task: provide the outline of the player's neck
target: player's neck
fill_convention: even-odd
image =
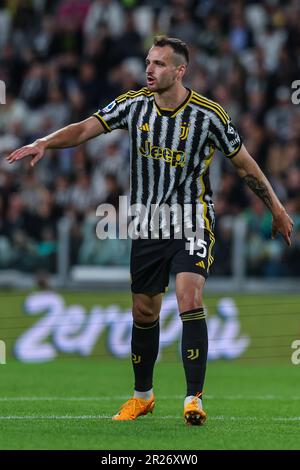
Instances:
[[[187,97],[189,93],[189,89],[188,91],[182,84],[177,87],[167,90],[161,93],[155,93],[155,100],[158,106],[161,108],[175,109],[180,106],[180,104],[184,102]]]

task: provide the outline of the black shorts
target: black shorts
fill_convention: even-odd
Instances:
[[[186,239],[138,239],[132,241],[131,260],[130,267],[132,284],[131,289],[133,293],[160,293],[165,292],[169,282],[169,277],[170,273],[176,274],[182,272],[190,272],[199,274],[206,278],[208,277],[210,267],[213,262],[213,255],[215,239],[213,233],[205,230],[203,240],[195,239],[191,242]]]

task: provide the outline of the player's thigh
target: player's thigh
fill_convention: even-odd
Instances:
[[[163,294],[161,293],[153,294],[155,293],[132,293],[133,307],[132,311],[134,320],[141,323],[150,323],[154,321],[158,318],[160,311],[162,302]]]
[[[179,311],[180,313],[195,309],[203,306],[202,294],[205,283],[205,277],[200,274],[195,273],[191,272],[181,272],[176,275],[176,293]]]
[[[161,294],[165,292],[169,282],[170,261],[167,255],[172,243],[170,240],[164,240],[158,239],[154,240],[150,239],[136,239],[132,243],[130,270],[132,283],[131,284],[131,289],[132,293],[137,294],[147,295],[150,299],[145,301],[147,305],[152,302],[152,298],[154,294]],[[153,301],[155,305],[157,301]]]

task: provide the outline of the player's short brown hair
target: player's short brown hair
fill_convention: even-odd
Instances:
[[[166,46],[170,46],[176,54],[177,54],[183,57],[186,64],[186,66],[189,62],[189,53],[187,45],[184,42],[177,38],[173,38],[166,36],[156,36],[154,40],[154,46],[162,47]]]

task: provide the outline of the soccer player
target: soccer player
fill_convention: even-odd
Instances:
[[[152,412],[155,402],[153,391],[153,370],[159,347],[159,316],[163,294],[168,284],[170,269],[176,274],[176,292],[180,316],[182,320],[182,357],[187,387],[184,403],[184,418],[187,424],[200,425],[204,423],[206,414],[202,407],[202,396],[206,367],[208,343],[207,330],[202,298],[202,291],[213,260],[214,231],[214,213],[209,178],[209,167],[216,147],[235,165],[239,175],[257,196],[261,198],[273,215],[272,236],[280,233],[289,246],[293,222],[276,196],[268,181],[243,144],[240,136],[225,110],[219,104],[183,86],[183,78],[189,62],[189,55],[187,45],[176,38],[158,37],[149,51],[146,60],[147,87],[137,91],[128,91],[84,121],[72,124],[13,152],[7,159],[10,163],[32,155],[31,166],[35,165],[44,155],[47,149],[76,146],[103,133],[118,129],[129,129],[131,156],[131,205],[143,205],[146,209],[146,215],[138,224],[137,228],[147,227],[143,232],[150,236],[133,239],[131,259],[132,293],[133,298],[132,359],[135,382],[133,395],[112,419],[117,420],[134,420],[139,416]],[[151,237],[151,219],[150,209],[152,207],[172,207],[168,219],[166,210],[160,213],[158,219],[158,231]],[[197,221],[201,229],[187,245],[187,236],[179,230],[197,227]],[[185,206],[191,209],[185,213]]]

